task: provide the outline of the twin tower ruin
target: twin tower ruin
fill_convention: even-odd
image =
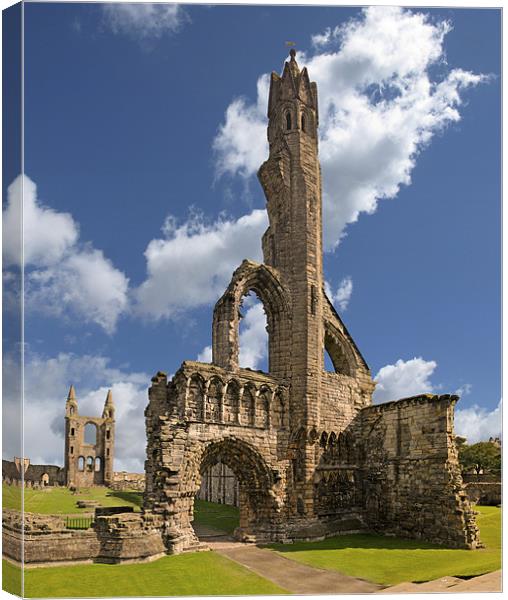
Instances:
[[[453,414],[457,396],[427,394],[372,406],[373,381],[367,364],[325,292],[323,279],[321,175],[318,157],[318,104],[316,84],[310,81],[306,68],[299,69],[293,49],[281,76],[272,72],[268,106],[269,157],[257,173],[266,196],[269,226],[262,239],[264,263],[245,260],[233,274],[230,284],[214,308],[212,364],[186,360],[170,382],[162,371],[153,378],[146,411],[147,451],[144,514],[160,533],[167,552],[180,552],[197,543],[192,524],[194,499],[200,487],[201,473],[220,462],[232,469],[239,482],[240,526],[234,534],[241,539],[262,542],[320,538],[346,532],[370,531],[424,539],[457,548],[475,548],[479,543],[477,526],[462,483],[454,438]],[[239,325],[242,297],[253,291],[264,304],[269,340],[269,373],[239,368]],[[325,371],[324,352],[329,353],[335,372]]]

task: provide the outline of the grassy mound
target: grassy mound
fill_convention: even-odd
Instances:
[[[49,487],[44,489],[25,489],[24,498],[24,508],[26,512],[45,514],[76,514],[82,512],[91,512],[90,509],[78,509],[75,503],[79,500],[97,500],[103,507],[120,506],[132,506],[136,510],[140,509],[142,502],[142,492],[126,491],[122,492],[111,490],[105,487],[96,487],[80,490],[79,494],[74,494],[64,487]],[[2,490],[3,507],[20,510],[21,502],[21,488],[17,486],[10,486],[3,483]]]
[[[347,535],[330,538],[321,542],[306,542],[284,545],[275,544],[271,548],[288,558],[318,568],[332,570],[385,585],[392,585],[406,581],[421,582],[436,579],[447,575],[460,577],[481,575],[501,568],[501,509],[496,507],[478,506],[478,522],[482,541],[486,547],[475,551],[446,549],[426,542],[373,535]]]

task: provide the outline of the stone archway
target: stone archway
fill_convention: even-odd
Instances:
[[[215,305],[212,330],[212,363],[229,370],[237,370],[239,366],[239,327],[240,315],[239,310],[243,296],[253,291],[263,306],[267,321],[268,343],[268,372],[277,377],[285,377],[288,373],[288,365],[285,359],[290,352],[290,339],[291,305],[290,296],[276,270],[266,265],[244,260],[235,272],[226,291]]]
[[[263,456],[261,450],[235,436],[229,436],[216,439],[201,440],[188,438],[179,468],[174,470],[166,468],[163,488],[155,486],[155,503],[150,502],[149,512],[157,518],[166,547],[170,553],[176,553],[196,546],[198,539],[192,525],[194,514],[194,500],[200,488],[202,474],[213,465],[219,462],[229,467],[237,478],[239,485],[240,525],[235,532],[235,538],[253,541],[269,541],[273,539],[273,533],[277,528],[274,523],[280,516],[280,502],[278,502],[278,477]]]
[[[242,539],[246,537],[256,537],[256,534],[266,528],[273,516],[274,504],[273,496],[270,492],[274,482],[273,474],[258,451],[245,442],[237,438],[227,437],[219,441],[215,441],[205,445],[201,455],[199,470],[200,475],[217,463],[222,463],[231,469],[239,482],[239,496],[240,518],[239,528],[235,532],[235,537]]]

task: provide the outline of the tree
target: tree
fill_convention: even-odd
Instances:
[[[459,459],[463,472],[473,472],[477,474],[484,473],[495,472],[501,470],[501,451],[499,447],[490,442],[480,442],[472,445],[462,444],[459,448]]]

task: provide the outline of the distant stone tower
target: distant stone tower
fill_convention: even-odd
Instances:
[[[111,390],[108,391],[101,419],[97,417],[82,416],[78,415],[78,404],[76,398],[74,386],[71,384],[66,403],[65,428],[65,480],[67,486],[82,487],[88,487],[96,485],[109,485],[113,479],[115,412]]]

